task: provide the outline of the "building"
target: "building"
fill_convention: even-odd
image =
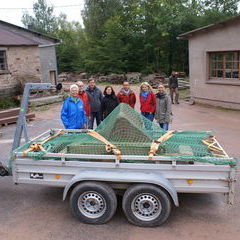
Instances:
[[[57,67],[55,47],[59,42],[59,40],[37,32],[14,25],[0,20],[0,97],[15,94],[18,89],[26,82],[49,82],[53,84],[57,84]]]
[[[240,29],[240,16],[228,19],[228,20],[202,27],[180,35],[179,39],[188,39],[189,43],[189,71],[191,96],[195,102],[236,109],[240,109]]]

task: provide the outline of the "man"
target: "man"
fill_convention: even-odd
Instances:
[[[103,96],[101,91],[100,89],[96,87],[95,80],[92,78],[90,78],[88,82],[89,84],[89,85],[86,90],[86,91],[89,97],[90,108],[91,112],[91,117],[89,121],[89,128],[92,129],[93,129],[94,123],[95,118],[96,120],[97,126],[101,123],[102,117],[101,108],[101,104]]]
[[[175,103],[178,104],[179,104],[178,97],[179,99],[178,83],[177,73],[173,71],[170,77],[169,78],[169,85],[170,93],[172,104],[174,104],[173,97],[174,99],[174,92],[175,94]]]
[[[88,121],[87,121],[89,125],[89,121],[91,117],[91,113],[90,109],[89,98],[88,94],[84,90],[84,83],[81,81],[77,81],[76,85],[77,85],[79,89],[78,96],[83,102],[84,106],[84,107]]]
[[[136,101],[136,96],[134,92],[130,89],[130,86],[128,81],[124,81],[123,83],[123,87],[119,92],[117,95],[118,98],[120,103],[125,103],[129,105],[133,108],[135,107]]]
[[[87,121],[83,103],[78,97],[78,93],[79,89],[77,85],[76,86],[75,84],[70,86],[70,97],[67,98],[64,102],[63,107],[62,105],[61,118],[63,123],[66,129],[80,129],[85,128],[86,121]]]

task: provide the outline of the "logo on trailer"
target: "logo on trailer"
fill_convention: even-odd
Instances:
[[[42,173],[30,173],[30,179],[43,179],[44,178]]]

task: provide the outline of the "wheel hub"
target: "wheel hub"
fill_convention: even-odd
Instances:
[[[133,214],[139,219],[143,221],[149,221],[153,220],[158,217],[162,210],[162,208],[161,204],[159,200],[155,195],[147,193],[143,193],[136,196],[132,202],[131,207]]]
[[[106,209],[106,204],[105,200],[102,196],[102,195],[96,192],[86,192],[82,194],[81,194],[78,200],[78,206],[81,213],[87,217],[92,218],[98,218],[102,216],[105,213]]]

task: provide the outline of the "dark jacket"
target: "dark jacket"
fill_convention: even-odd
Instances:
[[[156,96],[156,107],[155,118],[158,123],[170,123],[171,119],[172,112],[171,109],[171,101],[169,97],[166,93],[160,94],[161,93],[157,93]]]
[[[124,103],[129,105],[133,108],[134,108],[136,101],[136,96],[134,92],[130,89],[129,93],[127,94],[125,93],[123,87],[117,95],[118,98],[120,103]]]
[[[119,103],[117,97],[114,95],[105,95],[102,101],[102,110],[103,118],[105,118],[117,107]]]
[[[175,75],[171,75],[169,78],[169,88],[178,88],[178,77]]]
[[[87,94],[88,92],[90,106],[91,112],[97,112],[101,111],[101,104],[103,96],[101,91],[100,89],[96,87],[95,86],[93,90],[92,90],[88,87],[86,90]]]
[[[84,110],[84,106],[82,100],[77,98],[74,102],[71,96],[64,101],[63,107],[62,105],[61,118],[63,123],[66,129],[81,129],[83,128],[85,123],[86,123],[86,114]]]

